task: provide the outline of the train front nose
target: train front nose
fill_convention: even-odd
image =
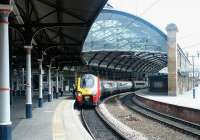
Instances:
[[[79,92],[77,92],[76,95],[76,100],[80,106],[81,105],[83,104],[83,97],[81,93]]]
[[[89,105],[91,105],[92,101],[92,100],[91,96],[83,96],[84,104]]]
[[[86,91],[82,94],[83,98],[83,102],[86,104],[90,104],[90,105],[94,103],[94,97],[96,94],[96,92],[91,89]]]

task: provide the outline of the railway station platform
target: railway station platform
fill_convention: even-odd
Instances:
[[[16,96],[12,99],[14,100],[13,104],[11,108],[12,117],[11,119],[13,124],[12,127],[12,138],[15,140],[63,140],[67,139],[71,140],[76,139],[81,139],[90,140],[91,138],[90,136],[81,123],[81,119],[79,117],[79,111],[75,110],[74,107],[74,99],[72,99],[71,95],[68,94],[67,96],[58,98],[59,99],[54,99],[53,102],[47,102],[47,97],[45,101],[44,99],[44,104],[43,108],[38,108],[37,105],[37,98],[33,98],[33,117],[30,119],[26,119],[25,114],[24,116],[25,108],[24,104],[25,102],[25,97],[21,96]]]
[[[193,98],[193,94],[192,90],[189,91],[182,94],[178,94],[177,96],[168,96],[166,92],[149,92],[148,89],[144,89],[142,90],[136,91],[137,95],[141,96],[145,98],[160,102],[161,102],[178,106],[186,107],[188,108],[200,110],[200,86],[196,87],[195,88],[195,98]]]
[[[22,98],[24,97],[17,97],[14,101],[11,113],[13,117],[11,118],[13,125],[13,127],[12,136],[14,140],[26,140],[47,139],[51,140],[52,138],[52,120],[54,112],[57,106],[62,100],[62,98],[57,99],[52,102],[48,103],[44,103],[44,107],[42,108],[36,108],[37,102],[37,101],[34,97],[33,104],[33,118],[31,119],[26,119],[24,114],[25,110],[25,106],[24,105],[25,99]]]
[[[162,114],[168,115],[168,116],[172,118],[174,117],[182,120],[187,121],[198,124],[200,124],[200,118],[199,120],[200,110],[200,96],[199,92],[200,88],[198,87],[195,88],[196,94],[194,99],[193,97],[193,93],[192,91],[186,92],[180,95],[180,94],[176,96],[167,96],[167,94],[163,93],[155,93],[157,94],[147,91],[149,90],[141,90],[136,92],[136,96],[135,97],[138,101],[151,110],[159,112]]]

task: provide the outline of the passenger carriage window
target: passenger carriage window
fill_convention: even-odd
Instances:
[[[144,85],[146,83],[136,83],[136,85]]]

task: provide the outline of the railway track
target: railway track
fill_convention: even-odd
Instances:
[[[169,115],[158,112],[147,107],[139,101],[136,99],[134,94],[131,94],[127,95],[122,98],[121,99],[122,103],[130,109],[150,119],[152,119],[167,126],[180,131],[182,132],[200,139],[200,125],[196,124],[183,120],[180,119],[175,117],[169,116]]]
[[[93,139],[98,140],[123,140],[124,138],[109,126],[106,122],[106,121],[101,118],[95,109],[82,109],[81,112],[81,116],[84,124],[86,128],[89,132],[93,138]]]

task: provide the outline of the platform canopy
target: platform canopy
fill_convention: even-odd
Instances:
[[[167,60],[166,35],[157,28],[148,22],[138,17],[124,12],[111,9],[104,9],[98,17],[92,27],[87,37],[82,51],[84,58],[88,65],[113,69],[124,71],[147,72],[157,72],[163,68],[167,66]]]
[[[44,62],[44,66],[52,61],[56,66],[62,67],[66,65],[80,65],[85,63],[82,61],[81,54],[82,47],[86,37],[94,21],[103,8],[107,1],[108,0],[14,0],[14,6],[13,11],[10,15],[9,22],[10,22],[9,26],[11,30],[10,33],[10,44],[12,45],[13,63],[13,67],[25,67],[25,60],[24,45],[33,45],[32,54],[32,66],[38,66],[37,59],[41,59],[43,54]]]

